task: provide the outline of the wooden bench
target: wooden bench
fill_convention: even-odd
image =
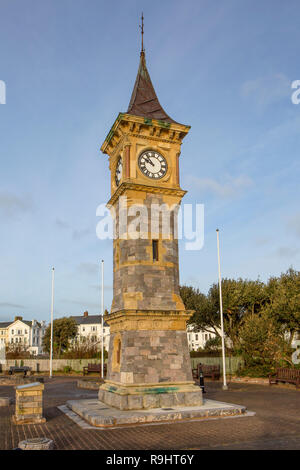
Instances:
[[[219,380],[220,376],[220,366],[218,365],[207,365],[199,363],[196,369],[192,369],[193,379],[199,379],[200,373],[201,370],[202,372],[204,377],[211,377],[213,381],[214,380]]]
[[[15,366],[11,366],[9,369],[9,375],[13,375],[15,373],[23,373],[25,377],[30,370],[30,367],[26,366],[19,366],[21,367]]]
[[[97,363],[90,363],[92,364],[88,364],[88,366],[83,367],[83,375],[86,375],[91,372],[95,372],[101,374],[101,364]],[[107,371],[107,366],[108,365],[104,364],[103,369],[104,375],[106,375]]]
[[[278,368],[276,372],[276,374],[270,374],[269,377],[269,385],[276,384],[279,382],[283,382],[295,384],[298,389],[300,385],[300,369],[286,368]]]

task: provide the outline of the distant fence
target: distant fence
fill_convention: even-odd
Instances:
[[[199,357],[195,358],[191,358],[191,360],[192,368],[196,368],[199,363],[205,364],[208,365],[220,365],[220,370],[223,371],[222,357]],[[240,357],[236,356],[230,357],[231,356],[227,357],[226,358],[226,373],[229,374],[235,374],[238,369],[244,365],[244,360]]]
[[[18,365],[18,366],[22,365],[30,367],[33,372],[46,372],[50,370],[50,359],[8,359],[10,360],[3,361],[0,365],[0,371],[4,371],[8,370],[12,366]],[[90,363],[100,363],[100,359],[53,359],[53,371],[63,371],[64,367],[68,366],[74,371],[83,371],[83,367],[87,366]]]
[[[10,366],[21,365],[30,367],[33,372],[46,372],[50,370],[50,359],[10,359],[3,361],[0,365],[0,373],[9,370]],[[53,371],[63,371],[64,367],[68,366],[74,371],[83,371],[83,367],[87,366],[90,363],[100,363],[100,359],[53,359]],[[197,358],[191,358],[191,362],[192,368],[196,368],[198,363],[210,365],[220,365],[222,371],[222,357],[199,357]],[[226,370],[228,374],[235,374],[239,367],[243,366],[243,360],[239,357],[226,357]]]

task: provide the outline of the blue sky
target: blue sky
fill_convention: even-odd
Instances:
[[[268,279],[292,266],[299,270],[300,254],[299,164],[300,132],[300,106],[291,103],[291,82],[300,78],[299,55],[300,32],[299,25],[300,5],[298,1],[242,0],[211,1],[207,0],[124,1],[78,0],[0,0],[0,80],[6,81],[7,103],[0,106],[0,224],[0,321],[10,320],[14,315],[49,320],[50,310],[51,266],[56,267],[55,316],[99,312],[100,259],[105,259],[105,303],[109,309],[112,296],[112,242],[98,240],[96,236],[96,207],[109,198],[109,172],[107,158],[98,151],[118,112],[126,111],[137,72],[140,43],[138,24],[142,9],[145,17],[145,44],[148,69],[158,96],[164,108],[174,120],[193,126],[182,147],[181,162],[181,186],[188,191],[184,202],[205,204],[205,242],[203,250],[187,252],[180,243],[181,282],[192,284],[205,292],[217,279],[216,228],[220,228],[223,276]]]

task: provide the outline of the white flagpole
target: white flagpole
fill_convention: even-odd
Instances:
[[[223,369],[223,390],[227,390],[228,388],[226,380],[226,371],[225,350],[224,329],[223,314],[222,295],[221,278],[220,257],[219,236],[219,229],[216,229],[217,235],[217,239],[218,261],[219,283],[220,310],[221,326],[222,351]]]
[[[103,319],[104,313],[104,260],[101,261],[102,275],[102,280],[101,299],[101,327],[102,331],[101,333],[102,337],[101,346],[101,374],[102,380],[104,377],[104,323]]]
[[[54,274],[55,270],[53,266],[52,271],[52,290],[51,309],[51,318],[50,322],[51,324],[50,329],[51,327],[50,346],[50,378],[52,378],[53,370],[52,371],[53,367],[53,320],[54,300]]]

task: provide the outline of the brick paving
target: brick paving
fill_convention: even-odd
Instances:
[[[44,416],[48,419],[44,425],[15,425],[10,421],[14,411],[14,403],[8,407],[0,407],[0,450],[16,448],[21,440],[34,437],[47,437],[54,440],[57,449],[66,450],[82,449],[99,450],[156,450],[163,449],[167,450],[222,449],[300,449],[300,392],[292,388],[231,383],[229,391],[222,391],[220,383],[206,382],[207,398],[244,405],[250,410],[256,412],[256,416],[252,417],[221,419],[217,420],[153,425],[106,430],[82,429],[59,410],[56,406],[65,404],[68,399],[95,398],[98,394],[94,391],[84,390],[76,388],[76,379],[69,377],[57,377],[45,380],[44,407]],[[0,386],[0,397],[9,396],[14,398],[15,392],[14,387]]]

